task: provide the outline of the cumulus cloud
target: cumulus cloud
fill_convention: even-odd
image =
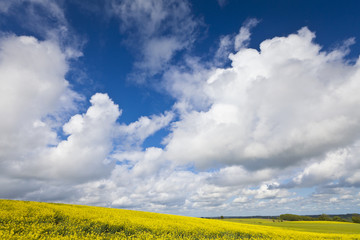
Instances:
[[[348,155],[348,151],[346,149],[342,149],[335,152],[328,153],[324,160],[313,163],[305,168],[302,173],[295,177],[294,182],[298,184],[302,184],[309,187],[316,186],[325,182],[329,182],[340,179],[342,177],[347,174],[346,167]]]
[[[291,187],[298,186],[305,187],[312,187],[316,186],[331,187],[341,187],[345,186],[350,187],[359,185],[359,173],[360,165],[357,159],[358,153],[359,155],[358,143],[353,145],[346,148],[342,148],[338,150],[328,152],[324,157],[312,161],[307,165],[305,167],[298,175],[293,178],[291,182],[284,186]]]
[[[78,111],[77,101],[83,99],[80,95],[73,91],[65,76],[69,68],[67,55],[60,47],[58,43],[50,40],[40,41],[33,37],[9,35],[1,39],[0,46],[1,100],[0,109],[3,115],[8,117],[0,119],[0,129],[2,133],[0,137],[0,156],[1,174],[0,183],[2,187],[0,193],[0,197],[32,200],[89,203],[100,205],[107,201],[95,201],[94,192],[86,192],[89,188],[81,189],[88,183],[94,183],[105,182],[98,186],[107,190],[106,183],[110,186],[122,186],[123,194],[132,192],[137,186],[130,184],[133,180],[144,181],[158,174],[160,175],[147,185],[149,189],[157,182],[166,181],[159,173],[159,169],[165,169],[170,164],[162,158],[163,149],[150,148],[145,151],[141,151],[140,145],[146,138],[167,125],[173,118],[173,113],[169,112],[157,116],[142,117],[137,121],[126,125],[117,123],[122,111],[106,94],[96,93],[90,99],[91,104],[85,113],[71,116],[73,112]],[[176,192],[168,196],[165,190],[159,190],[163,196],[158,200],[160,206],[165,206],[163,202],[169,202],[176,197]],[[115,206],[125,205],[126,200],[112,193],[113,198],[108,201]],[[156,195],[155,193],[144,197],[142,201],[133,203],[134,206],[138,206]],[[64,140],[60,139],[58,126],[62,126]],[[132,161],[131,170],[123,162]],[[164,170],[168,175],[173,176],[171,171]],[[174,177],[175,182],[181,179]],[[124,185],[126,179],[129,185]],[[119,177],[118,172],[124,173]],[[121,165],[115,165],[116,161]]]
[[[166,148],[166,153],[168,158],[179,163],[194,162],[200,169],[224,165],[239,165],[249,169],[262,169],[270,167],[282,168],[298,164],[303,160],[321,155],[335,148],[354,143],[360,137],[357,133],[359,116],[358,112],[353,110],[358,108],[358,63],[351,65],[346,62],[341,51],[322,52],[321,47],[313,42],[315,34],[303,27],[297,34],[292,34],[286,37],[278,37],[261,42],[260,51],[254,49],[244,48],[229,56],[233,65],[228,68],[219,68],[211,71],[212,73],[203,84],[202,93],[209,102],[209,109],[200,111],[192,110],[183,115],[181,121],[174,123]]]
[[[107,94],[97,94],[93,95],[90,101],[92,105],[88,109],[86,113],[82,115],[76,115],[71,118],[69,122],[65,124],[63,128],[65,133],[69,135],[67,139],[59,143],[56,147],[47,149],[42,155],[41,161],[38,161],[31,173],[51,179],[53,178],[68,181],[72,181],[76,179],[83,181],[90,179],[94,179],[108,175],[112,168],[112,161],[107,157],[113,148],[112,144],[113,134],[115,127],[115,123],[121,112],[119,111],[118,106],[114,104]]]
[[[175,66],[171,67],[165,72],[163,76],[165,88],[169,94],[176,99],[173,109],[181,113],[185,114],[191,110],[195,110],[199,111],[207,109],[210,105],[209,98],[205,92],[203,91],[206,86],[206,82],[204,82],[204,78],[211,77],[211,72],[196,58],[186,58],[184,66],[179,67]]]
[[[68,115],[73,111],[77,110],[76,101],[81,97],[71,89],[68,81],[64,78],[68,68],[66,55],[57,44],[51,41],[39,41],[33,37],[22,36],[18,37],[11,35],[0,40],[0,67],[2,87],[0,91],[1,99],[0,108],[3,116],[7,116],[0,120],[1,140],[0,148],[1,152],[0,157],[2,174],[28,178],[66,178],[72,177],[81,178],[88,175],[101,173],[98,161],[104,161],[111,150],[111,141],[113,126],[120,113],[117,106],[111,101],[107,95],[95,94],[91,100],[92,105],[85,115],[75,115],[63,127],[65,133],[70,135],[68,139],[60,142],[56,131],[59,123],[53,121],[62,119],[56,115]]]
[[[151,211],[170,212],[177,212],[186,211],[187,200],[197,191],[198,187],[202,185],[207,174],[197,174],[183,169],[179,169],[163,158],[163,150],[159,148],[149,148],[144,151],[140,151],[124,154],[114,154],[113,157],[119,161],[112,172],[111,176],[107,179],[94,182],[90,182],[80,186],[85,192],[88,197],[84,197],[80,199],[83,203],[105,203],[109,206],[135,209]]]
[[[173,117],[173,113],[169,112],[158,116],[142,117],[137,121],[128,125],[116,123],[122,111],[106,94],[95,93],[90,100],[91,105],[84,114],[70,115],[78,111],[77,102],[83,98],[72,90],[65,76],[69,68],[68,57],[57,42],[50,40],[40,41],[33,37],[9,35],[1,39],[0,44],[1,101],[0,109],[4,117],[0,121],[0,160],[1,184],[0,197],[46,201],[74,202],[100,205],[106,203],[106,200],[96,202],[94,192],[87,192],[86,183],[92,183],[105,190],[110,186],[121,186],[124,191],[119,195],[112,194],[109,202],[118,207],[126,202],[122,195],[136,190],[136,185],[130,184],[135,178],[140,183],[158,174],[160,175],[147,184],[149,189],[158,182],[168,183],[159,173],[159,169],[165,169],[169,164],[161,158],[162,149],[150,148],[144,152],[138,149],[144,139],[169,124]],[[157,200],[160,207],[177,197],[175,192],[170,195],[159,187],[162,197]],[[132,160],[131,171],[127,169],[127,165],[114,165],[118,162]],[[134,207],[157,195],[153,193],[138,202],[133,202]],[[163,170],[168,174],[178,182],[181,178],[172,175],[171,171]],[[65,140],[61,140],[59,134],[61,125]],[[136,158],[136,153],[131,144],[135,145],[135,149],[139,150]],[[125,148],[127,156],[120,155]],[[183,191],[188,186],[184,182]],[[122,141],[113,141],[116,137]],[[123,185],[127,181],[129,185]]]
[[[0,128],[2,133],[0,137],[1,141],[1,162],[15,161],[26,158],[31,156],[31,152],[35,152],[40,148],[47,146],[49,144],[56,144],[58,140],[56,134],[52,130],[55,124],[48,116],[60,116],[63,109],[69,111],[77,108],[75,102],[80,99],[80,95],[72,91],[64,77],[68,69],[66,57],[57,44],[51,41],[39,41],[33,37],[8,35],[0,40],[0,57],[1,87],[0,91],[1,99],[0,107],[3,117],[0,121]]]

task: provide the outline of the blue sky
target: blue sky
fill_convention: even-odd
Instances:
[[[359,112],[360,68],[359,56],[360,22],[358,1],[266,1],[198,0],[194,1],[136,0],[79,1],[22,0],[12,1],[0,0],[0,110],[3,116],[0,122],[0,198],[73,203],[196,216],[237,215],[273,215],[285,213],[310,214],[360,212]]]

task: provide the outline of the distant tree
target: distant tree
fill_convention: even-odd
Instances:
[[[224,216],[221,216],[220,219],[224,219]]]
[[[352,221],[355,223],[360,223],[360,215],[358,214],[353,214],[352,217]]]
[[[332,220],[334,221],[341,222],[345,222],[345,220],[338,216],[334,216]]]
[[[299,221],[301,220],[301,216],[296,215],[292,214],[281,214],[280,217],[281,220],[292,221]]]
[[[281,215],[280,216],[280,220],[291,221],[312,221],[317,220],[309,216],[303,216],[292,214],[283,214]]]
[[[301,216],[302,221],[313,221],[316,220],[312,217],[308,216]]]
[[[331,221],[331,219],[328,215],[324,214],[320,215],[318,219],[321,221]]]

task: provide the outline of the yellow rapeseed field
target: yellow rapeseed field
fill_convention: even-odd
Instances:
[[[218,220],[194,218],[154,213],[126,210],[73,205],[31,202],[8,200],[0,200],[0,239],[300,239],[360,239],[360,234],[333,234],[302,232],[290,230],[284,230],[279,228],[266,226],[259,226],[248,224],[227,222]]]

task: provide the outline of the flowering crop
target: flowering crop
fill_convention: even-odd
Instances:
[[[284,230],[279,228],[267,226],[260,226],[248,224],[228,222],[217,220],[186,217],[154,213],[126,210],[74,205],[43,203],[8,200],[0,200],[0,239],[200,239],[301,239],[360,239],[360,234],[333,234],[302,232],[290,230]]]

